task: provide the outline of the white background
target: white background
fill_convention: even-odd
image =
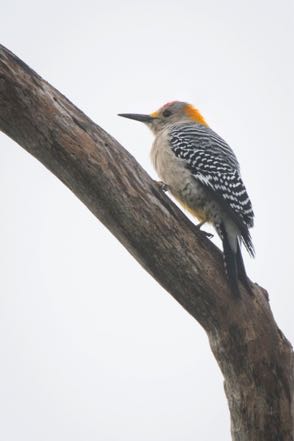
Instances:
[[[0,138],[0,196],[1,200],[0,259],[0,441],[95,441],[160,441],[229,440],[229,418],[220,372],[210,351],[206,335],[200,327],[133,259],[67,188],[16,144],[1,133]],[[154,178],[149,158],[152,135],[142,124],[116,117],[119,112],[149,113],[168,101],[177,99],[191,102],[201,110],[211,127],[229,142],[239,158],[243,177],[255,209],[256,225],[252,233],[257,253],[255,261],[244,256],[250,277],[268,289],[273,310],[278,323],[289,339],[294,340],[293,313],[293,160],[293,15],[293,1],[224,1],[197,0],[136,2],[130,1],[4,1],[1,5],[1,41],[125,146]]]

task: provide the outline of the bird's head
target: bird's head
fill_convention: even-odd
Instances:
[[[177,101],[173,101],[168,103],[163,106],[157,111],[150,114],[135,114],[127,113],[119,114],[119,116],[143,122],[156,134],[167,126],[180,122],[195,122],[195,123],[207,126],[207,124],[205,120],[198,110],[190,104],[183,102]]]

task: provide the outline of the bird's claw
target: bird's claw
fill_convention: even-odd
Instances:
[[[205,221],[203,221],[199,223],[196,226],[197,230],[205,236],[205,237],[210,238],[214,237],[214,235],[205,231],[201,230],[201,228],[204,224],[205,223],[207,222]]]
[[[211,233],[207,232],[200,229],[197,230],[205,236],[205,237],[209,238],[213,238],[215,236]]]
[[[155,181],[156,183],[162,191],[167,192],[168,190],[168,185],[162,181]]]

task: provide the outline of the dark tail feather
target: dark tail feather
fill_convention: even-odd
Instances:
[[[250,293],[252,291],[252,287],[248,278],[245,268],[244,262],[242,257],[241,250],[239,242],[238,241],[237,248],[237,263],[238,275],[239,279],[247,289]]]
[[[241,233],[241,239],[244,245],[251,257],[254,257],[255,255],[255,250],[253,245],[251,236],[247,226],[243,225],[242,226],[240,229]],[[240,246],[238,248],[241,255]],[[241,259],[243,263],[242,256],[241,257]],[[244,268],[244,263],[243,266]]]
[[[223,224],[218,227],[220,236],[222,240],[223,246],[224,264],[228,279],[229,284],[233,293],[237,296],[239,296],[240,292],[238,284],[238,265],[237,254],[232,248],[229,241],[228,236]],[[237,237],[236,240],[237,242]]]
[[[228,279],[229,284],[232,291],[236,296],[240,296],[240,291],[238,283],[238,280],[240,280],[249,292],[252,292],[252,287],[246,273],[245,267],[242,256],[241,251],[240,244],[240,240],[237,236],[231,235],[229,238],[229,234],[226,230],[224,224],[219,224],[217,228],[218,233],[222,240],[223,245],[223,249],[224,263],[226,272]],[[248,229],[244,229],[241,233],[241,241],[245,244],[247,249],[252,256],[254,255],[254,249]]]

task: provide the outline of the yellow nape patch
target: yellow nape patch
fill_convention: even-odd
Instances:
[[[201,124],[205,126],[208,126],[207,122],[198,110],[190,104],[187,104],[184,110],[187,116],[199,124]]]

